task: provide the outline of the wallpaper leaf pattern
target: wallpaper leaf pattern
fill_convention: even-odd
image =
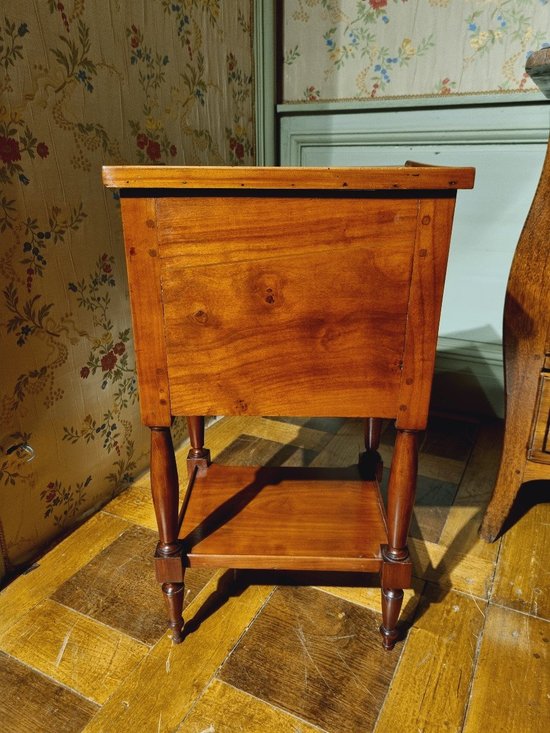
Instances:
[[[283,102],[308,102],[342,100],[368,100],[373,98],[519,92],[537,89],[524,72],[527,55],[550,43],[550,3],[545,0],[362,0],[286,0],[284,14]]]
[[[224,3],[219,0],[137,0],[129,4],[118,0],[18,0],[0,20],[0,254],[1,300],[0,335],[4,357],[0,408],[0,574],[8,574],[31,559],[48,542],[124,488],[146,465],[149,432],[140,425],[118,200],[101,185],[101,164],[252,164],[254,156],[253,132],[251,0]],[[181,438],[185,427],[180,419],[174,426],[175,439]]]

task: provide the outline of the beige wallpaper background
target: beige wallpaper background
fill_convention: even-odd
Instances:
[[[284,37],[283,102],[320,102],[338,100],[369,100],[378,98],[478,94],[502,94],[533,91],[537,89],[525,73],[525,64],[528,54],[550,43],[550,0],[284,0]]]
[[[140,427],[118,201],[101,186],[102,164],[251,164],[254,159],[251,0],[131,0],[20,0],[8,4],[0,17],[0,276],[1,280],[0,517],[0,575],[9,575],[58,535],[125,487],[147,464],[148,431]],[[27,443],[34,449],[34,459],[17,446]]]

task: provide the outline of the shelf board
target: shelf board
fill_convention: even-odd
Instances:
[[[188,565],[260,569],[358,571],[377,572],[382,566],[381,545],[388,543],[385,516],[377,482],[361,480],[356,468],[235,467],[211,464],[206,475],[195,479],[180,535],[188,547]]]

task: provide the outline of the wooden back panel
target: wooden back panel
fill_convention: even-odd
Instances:
[[[169,425],[172,415],[270,415],[369,416],[397,418],[397,427],[419,429],[425,426],[457,181],[448,181],[444,190],[422,189],[422,167],[416,169],[418,190],[409,182],[404,190],[356,190],[312,190],[307,184],[292,192],[296,179],[287,174],[286,183],[237,191],[193,184],[193,190],[173,191],[175,175],[164,190],[122,191],[122,205],[143,421],[149,425]],[[361,179],[355,168],[352,177],[338,171],[340,187]],[[443,180],[441,169],[429,169],[428,181]],[[465,168],[452,175],[466,185]],[[140,185],[147,172],[140,168]],[[307,168],[299,173],[307,181]]]
[[[167,354],[172,410],[177,414],[196,414],[311,415],[358,415],[376,405],[380,415],[392,414],[399,390],[418,207],[416,200],[390,201],[348,199],[338,200],[262,198],[159,200],[157,204]]]

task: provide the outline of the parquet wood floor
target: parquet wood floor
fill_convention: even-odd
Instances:
[[[477,530],[494,481],[500,450],[501,423],[465,421],[435,415],[422,439],[417,500],[410,544],[415,566],[415,589],[407,592],[404,605],[404,638],[390,654],[382,650],[377,629],[380,622],[379,589],[365,588],[364,578],[356,575],[188,570],[184,616],[189,630],[183,645],[173,646],[164,625],[162,599],[153,577],[151,554],[155,541],[155,526],[146,474],[0,593],[0,732],[5,733],[77,732],[98,733],[312,733],[423,733],[492,731],[537,733],[550,730],[550,563],[550,506],[544,485],[532,486],[521,495],[516,520],[501,540],[490,546],[478,539]],[[218,462],[299,466],[350,465],[361,449],[362,425],[358,420],[231,419],[218,421],[207,430],[208,444]],[[387,464],[391,455],[392,429],[387,425],[380,449]],[[177,454],[183,471],[186,448]]]

